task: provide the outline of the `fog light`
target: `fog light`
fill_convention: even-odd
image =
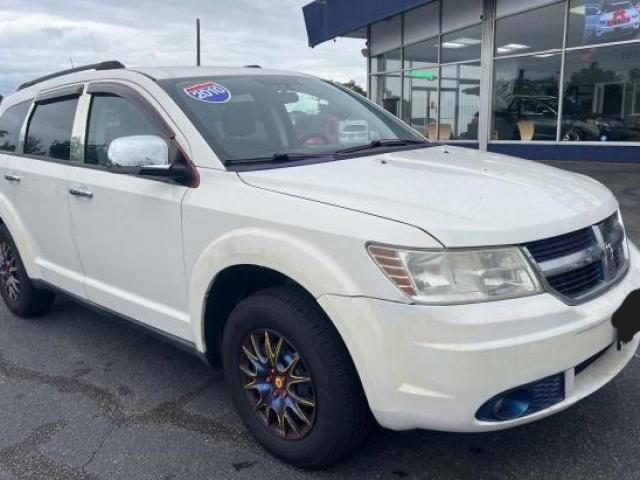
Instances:
[[[530,408],[533,396],[531,390],[527,388],[520,388],[499,395],[486,402],[479,410],[477,414],[477,419],[485,421],[506,421],[518,418],[524,416]]]
[[[528,410],[531,404],[532,393],[527,389],[518,389],[520,390],[513,391],[497,399],[493,405],[492,410],[494,418],[503,421],[518,418],[524,415]]]

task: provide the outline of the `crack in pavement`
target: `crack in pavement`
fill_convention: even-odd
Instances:
[[[107,438],[112,434],[116,427],[113,424],[103,436],[98,446],[92,453],[88,461],[82,465],[81,470],[83,473],[86,472],[86,468],[93,462],[97,455],[100,450],[102,449]]]
[[[120,424],[124,421],[126,417],[123,406],[118,400],[116,395],[102,388],[98,387],[78,378],[73,378],[46,374],[18,366],[6,359],[2,353],[0,353],[0,375],[12,379],[24,381],[28,381],[52,387],[62,393],[79,394],[94,401],[99,409],[115,424]]]
[[[35,449],[37,445],[46,441],[67,425],[63,422],[41,426],[29,439],[30,448],[25,453],[33,457],[35,468],[47,469],[48,474],[43,477],[18,476],[18,478],[40,478],[55,479],[59,472],[64,472],[63,478],[74,479],[95,478],[87,475],[84,469],[93,462],[107,439],[117,427],[146,424],[169,424],[188,431],[205,435],[217,441],[223,441],[231,445],[258,452],[260,448],[244,430],[237,430],[226,424],[217,422],[205,416],[189,412],[184,409],[186,405],[213,386],[218,380],[210,380],[174,400],[162,403],[145,412],[127,415],[125,407],[119,399],[118,395],[79,378],[47,374],[19,366],[10,361],[0,351],[0,376],[20,381],[31,382],[52,387],[61,393],[77,394],[91,400],[113,426],[105,435],[100,444],[80,470],[57,465]],[[0,451],[0,463],[8,463],[9,468],[15,464],[19,455],[11,453],[26,449],[23,442],[11,446],[7,449]],[[41,442],[33,441],[42,438]],[[19,464],[24,465],[24,459]]]
[[[38,447],[49,440],[67,425],[65,421],[60,421],[43,424],[21,441],[0,450],[0,463],[4,464],[16,478],[23,480],[43,479],[52,480],[98,480],[100,478],[68,466],[57,463],[39,451]]]

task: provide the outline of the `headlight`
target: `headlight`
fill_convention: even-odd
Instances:
[[[438,305],[471,303],[514,298],[542,293],[541,285],[521,249],[515,247],[478,250],[411,250],[371,244],[367,247],[370,255],[392,282],[414,302],[426,304]]]

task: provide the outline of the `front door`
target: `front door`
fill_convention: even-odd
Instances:
[[[72,223],[85,272],[85,287],[90,301],[183,339],[190,339],[192,335],[189,325],[187,293],[183,255],[181,220],[181,203],[187,187],[129,173],[129,159],[115,158],[111,144],[116,140],[128,142],[148,142],[148,138],[170,142],[164,127],[139,97],[129,94],[121,88],[91,88],[81,101],[90,102],[83,160],[84,168],[75,169],[70,179]],[[168,154],[164,162],[170,162]]]

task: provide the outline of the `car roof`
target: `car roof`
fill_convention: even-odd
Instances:
[[[4,98],[0,110],[3,110],[11,106],[31,99],[43,92],[63,86],[95,80],[129,80],[133,81],[140,80],[141,76],[155,81],[175,78],[237,76],[253,76],[282,75],[308,77],[308,75],[291,71],[264,69],[252,66],[248,67],[171,66],[167,67],[140,67],[118,68],[103,70],[85,70],[60,76],[34,84]]]

